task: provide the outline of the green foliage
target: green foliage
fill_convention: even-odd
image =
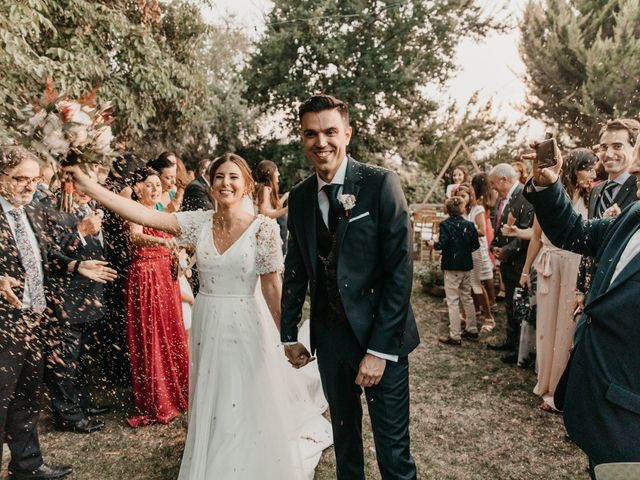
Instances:
[[[543,118],[570,136],[579,144],[588,145],[598,140],[596,136],[602,123],[611,117],[637,117],[640,110],[640,0],[530,0],[526,8],[521,26],[522,39],[521,50],[528,72],[526,79],[530,92],[528,106],[529,114]]]
[[[100,1],[74,0],[31,0],[0,3],[0,64],[4,73],[0,85],[0,130],[4,137],[15,135],[15,112],[40,93],[48,76],[53,77],[57,87],[74,98],[99,85],[99,98],[113,102],[118,119],[113,127],[117,138],[143,155],[156,155],[161,148],[170,148],[194,157],[234,148],[245,131],[249,131],[251,115],[242,96],[244,86],[237,67],[239,58],[248,46],[246,39],[237,32],[204,24],[197,4],[177,0],[164,4],[128,0]],[[217,148],[210,146],[212,138]]]
[[[285,138],[291,139],[299,127],[295,108],[313,92],[325,91],[349,102],[354,135],[349,149],[353,156],[363,161],[383,164],[394,157],[407,158],[405,146],[412,145],[425,129],[429,128],[438,105],[423,91],[426,84],[442,84],[450,75],[454,67],[452,60],[455,48],[461,36],[481,36],[496,25],[482,16],[479,7],[470,0],[416,1],[377,1],[353,0],[342,2],[323,0],[312,3],[300,0],[277,0],[267,20],[267,33],[259,43],[247,69],[248,86],[247,97],[259,105],[263,113],[284,112]]]

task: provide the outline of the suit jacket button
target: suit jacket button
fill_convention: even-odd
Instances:
[[[592,319],[589,315],[586,320],[587,324],[591,324],[592,323]]]

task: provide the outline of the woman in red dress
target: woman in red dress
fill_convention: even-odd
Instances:
[[[127,420],[131,426],[135,427],[157,422],[166,424],[188,408],[188,347],[182,318],[181,297],[178,280],[172,276],[172,248],[174,243],[171,235],[160,231],[130,223],[131,240],[133,245],[132,259],[127,278],[127,306],[128,343],[130,353],[133,395],[137,415]],[[161,195],[162,187],[158,174],[152,169],[144,168],[136,172],[138,202],[153,210]]]

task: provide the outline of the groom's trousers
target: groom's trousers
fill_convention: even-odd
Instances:
[[[360,480],[365,478],[362,438],[362,407],[361,400],[362,388],[355,384],[360,362],[365,354],[347,321],[331,328],[319,322],[314,326],[314,336],[316,340],[316,351],[323,388],[329,404],[334,438],[338,480]],[[408,361],[406,355],[397,362],[387,361],[383,377],[379,385],[364,389],[373,431],[378,464],[383,480],[416,480],[416,467],[410,453]]]

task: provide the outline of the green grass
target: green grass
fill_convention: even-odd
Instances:
[[[535,374],[531,371],[504,365],[497,354],[486,349],[485,343],[498,337],[503,332],[504,318],[499,314],[496,334],[482,337],[480,342],[465,342],[461,348],[437,344],[437,335],[446,331],[446,309],[442,300],[429,297],[417,290],[413,294],[413,303],[423,342],[410,357],[412,406],[411,413],[412,452],[418,466],[419,478],[467,480],[499,479],[504,480],[528,480],[532,478],[587,480],[586,457],[566,439],[561,417],[540,411],[537,406],[541,401],[531,392],[535,383]],[[75,473],[69,478],[77,480],[148,480],[173,480],[177,477],[186,428],[186,414],[169,425],[155,425],[133,430],[128,427],[125,420],[132,410],[128,392],[124,389],[113,390],[103,386],[104,395],[119,408],[105,417],[107,426],[103,431],[89,435],[56,432],[52,430],[50,419],[46,411],[41,422],[41,442],[46,462],[74,464]],[[365,414],[364,434],[367,479],[379,479],[369,421]],[[316,480],[335,480],[333,449],[325,451],[317,470]],[[6,471],[8,456],[5,450],[3,465]]]

